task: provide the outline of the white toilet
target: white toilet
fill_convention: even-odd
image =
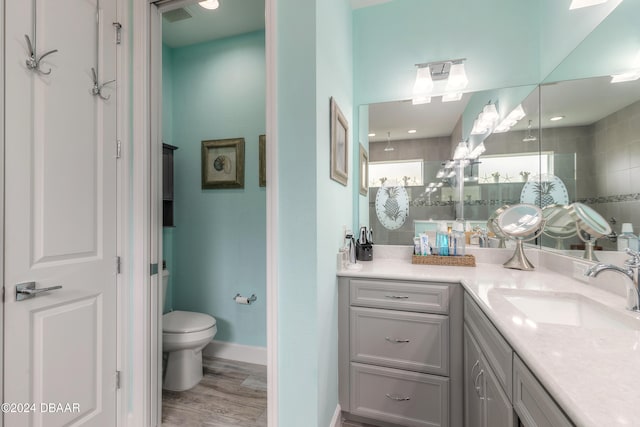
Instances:
[[[199,383],[203,376],[202,359],[202,350],[213,338],[217,332],[216,319],[206,314],[186,311],[173,311],[163,315],[162,323],[163,331],[163,352],[168,353],[168,358],[163,383],[163,389],[174,391],[182,391],[190,389]],[[162,274],[163,286],[163,302],[166,294],[169,272],[165,269]]]

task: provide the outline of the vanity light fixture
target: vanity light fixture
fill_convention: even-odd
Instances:
[[[478,119],[482,124],[486,128],[490,129],[494,128],[496,123],[499,118],[499,115],[495,104],[488,103],[490,104],[485,105],[483,109],[478,118]]]
[[[526,114],[521,104],[519,104],[515,109],[510,112],[508,116],[492,131],[495,133],[501,133],[509,131],[511,127],[513,127],[520,120],[526,116]]]
[[[452,93],[448,93],[442,96],[442,102],[448,102],[457,101],[461,100],[462,96],[462,92],[454,92]]]
[[[454,160],[461,160],[466,159],[469,155],[469,149],[466,142],[460,142],[456,147],[454,152],[453,159]]]
[[[416,78],[413,89],[412,102],[414,105],[427,103],[431,102],[431,98],[434,86],[434,81],[447,80],[446,89],[450,94],[443,95],[443,102],[455,101],[461,99],[462,95],[461,91],[468,85],[468,79],[465,71],[464,64],[465,58],[416,64],[417,70]]]
[[[418,63],[416,78],[413,89],[413,99],[412,101],[414,105],[429,103],[431,99],[430,95],[434,85],[431,74],[431,70],[428,64],[422,66]]]
[[[485,134],[488,130],[486,126],[484,126],[482,122],[478,119],[476,119],[475,121],[474,119],[473,129],[472,127],[471,135],[480,135]]]
[[[482,154],[486,151],[486,146],[485,148],[484,142],[482,142],[472,149],[469,154],[468,158],[475,160],[476,159]]]
[[[457,60],[460,62],[453,62],[450,67],[449,72],[446,89],[449,91],[459,91],[465,88],[468,84],[468,79],[465,70],[463,60]]]
[[[555,116],[550,118],[550,121],[557,121],[561,120],[565,118],[565,116]]]
[[[572,0],[569,9],[572,10],[587,7],[594,6],[600,4],[606,3],[608,0]]]
[[[387,145],[384,149],[385,152],[389,152],[394,151],[394,147],[391,147],[390,134],[390,132],[387,132],[388,137],[387,138]]]
[[[611,77],[612,77],[611,83],[618,83],[625,82],[634,81],[640,78],[640,69],[636,69],[636,70],[629,71],[624,73],[612,75]]]
[[[218,8],[219,6],[219,1],[217,0],[206,0],[198,3],[201,7],[210,10],[214,10]]]

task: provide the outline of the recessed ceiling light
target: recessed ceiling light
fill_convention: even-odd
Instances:
[[[368,136],[370,137],[374,137],[377,135],[374,133],[369,133]]]
[[[551,121],[557,121],[561,120],[565,118],[565,116],[555,116],[550,118]]]
[[[417,132],[415,129],[410,129],[412,130],[408,130],[409,135],[410,134],[413,134]]]
[[[206,9],[213,10],[218,8],[219,6],[219,1],[217,0],[205,0],[205,1],[198,2],[200,6]]]

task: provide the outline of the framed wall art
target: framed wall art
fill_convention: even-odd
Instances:
[[[202,189],[244,188],[245,144],[244,138],[227,139],[202,141]]]
[[[367,196],[368,192],[368,154],[362,144],[359,144],[359,193],[364,196]]]
[[[333,97],[330,98],[330,134],[331,146],[330,151],[331,153],[330,178],[347,187],[348,177],[348,145],[349,126],[347,121]]]

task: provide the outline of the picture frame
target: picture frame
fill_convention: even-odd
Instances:
[[[349,158],[348,154],[349,140],[349,125],[333,96],[330,99],[330,138],[331,142],[330,155],[330,175],[331,179],[347,187],[348,179],[348,170]]]
[[[266,135],[259,135],[259,187],[266,187]]]
[[[367,196],[369,187],[368,184],[368,154],[363,145],[359,143],[359,193],[364,196]]]
[[[201,157],[202,163],[202,189],[217,189],[244,188],[245,148],[245,142],[244,138],[230,138],[232,139],[208,140],[202,141]]]

